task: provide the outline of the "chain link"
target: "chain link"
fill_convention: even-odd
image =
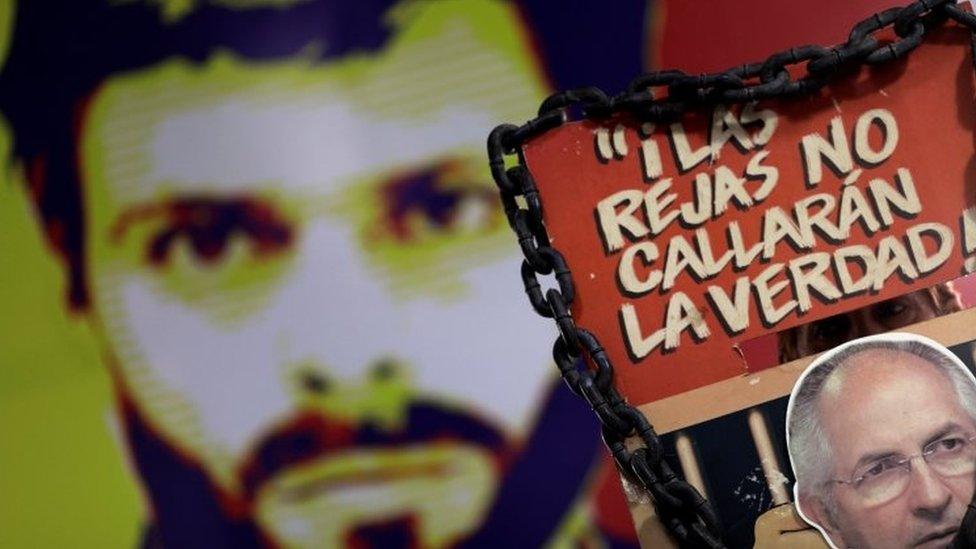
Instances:
[[[543,220],[541,199],[520,150],[523,144],[570,119],[599,119],[625,112],[639,121],[659,122],[674,119],[688,111],[720,103],[738,103],[814,93],[827,85],[836,74],[867,64],[881,64],[901,58],[917,47],[928,30],[951,19],[971,30],[976,52],[976,17],[949,0],[920,0],[903,7],[885,9],[855,24],[845,42],[833,46],[803,45],[778,52],[759,62],[741,65],[718,73],[690,75],[674,70],[652,72],[635,78],[621,95],[610,97],[598,88],[583,88],[556,93],[542,102],[536,118],[522,125],[503,124],[495,128],[487,138],[490,170],[499,190],[506,216],[525,258],[520,272],[531,306],[541,316],[554,319],[559,335],[553,347],[553,358],[566,385],[589,404],[601,423],[602,438],[621,472],[649,493],[662,522],[681,547],[723,548],[721,524],[714,509],[694,487],[677,476],[666,461],[660,439],[644,414],[626,402],[613,385],[613,366],[595,335],[577,326],[569,310],[576,296],[572,275],[563,255],[551,245]],[[976,504],[971,504],[954,547],[973,547],[967,535],[976,534]],[[538,276],[553,276],[558,287],[544,291]],[[642,446],[631,452],[625,441],[635,436]],[[876,35],[890,28],[895,38],[882,40]],[[505,160],[517,156],[508,167]]]

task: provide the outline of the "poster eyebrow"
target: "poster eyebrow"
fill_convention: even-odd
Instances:
[[[901,456],[898,452],[885,450],[884,451],[872,452],[861,457],[855,464],[853,468],[853,475],[856,475],[858,470],[864,466],[884,459]]]
[[[113,241],[120,240],[133,225],[146,220],[159,217],[165,214],[172,207],[173,200],[165,200],[161,202],[146,201],[123,209],[116,218],[110,229],[110,236]]]
[[[272,208],[271,204],[266,199],[235,195],[231,196],[224,195],[201,194],[164,198],[157,201],[151,199],[124,208],[118,216],[110,229],[112,239],[120,239],[135,224],[159,217],[172,216],[185,221],[201,221],[200,215],[207,213],[216,213],[233,206],[248,202],[258,202],[267,207]]]
[[[921,446],[923,449],[946,436],[963,428],[954,421],[948,421],[940,427],[931,435],[927,438]],[[878,452],[873,452],[863,456],[856,463],[854,469],[856,470],[865,465],[883,459],[891,457],[899,456],[898,452],[890,451],[882,451]]]
[[[923,443],[923,448],[927,447],[942,438],[956,431],[960,431],[963,429],[960,425],[953,421],[948,421]]]

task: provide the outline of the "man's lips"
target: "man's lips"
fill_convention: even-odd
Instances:
[[[943,542],[948,543],[956,533],[958,529],[957,527],[950,527],[926,535],[918,539],[913,545],[915,547],[922,547],[933,542]]]
[[[257,443],[239,469],[239,476],[247,499],[252,500],[260,487],[284,470],[315,461],[320,458],[363,449],[377,450],[403,448],[440,442],[450,442],[478,446],[494,456],[498,465],[507,457],[505,440],[501,433],[476,417],[446,410],[436,405],[418,402],[408,409],[403,427],[395,430],[386,430],[372,424],[357,425],[327,417],[318,412],[305,412],[281,424]],[[399,475],[395,468],[387,474]]]

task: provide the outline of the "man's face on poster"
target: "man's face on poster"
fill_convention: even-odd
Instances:
[[[946,547],[954,537],[973,494],[976,457],[973,448],[976,431],[972,410],[966,410],[946,375],[914,354],[870,351],[855,356],[852,362],[827,380],[817,402],[829,455],[828,480],[817,489],[802,488],[798,505],[804,516],[822,528],[836,547],[874,548]],[[811,480],[797,479],[801,486]]]
[[[888,332],[960,310],[959,298],[948,284],[912,292],[845,313],[836,315],[792,328],[782,335],[779,343],[782,362],[826,351],[857,338]]]
[[[286,545],[340,544],[369,524],[406,520],[422,545],[439,545],[463,537],[479,524],[516,440],[526,434],[548,377],[546,349],[537,342],[550,334],[526,313],[517,293],[516,259],[483,159],[484,138],[495,122],[525,118],[524,107],[538,102],[542,84],[527,67],[460,20],[444,25],[425,40],[393,38],[386,51],[323,64],[303,59],[252,62],[218,52],[201,65],[175,60],[109,79],[92,98],[82,131],[82,172],[93,317],[123,390],[156,433],[179,452],[199,462],[218,489],[246,501],[262,529]]]

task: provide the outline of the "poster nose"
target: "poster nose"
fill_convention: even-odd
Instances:
[[[375,361],[365,368],[362,378],[339,380],[330,375],[328,369],[319,363],[306,362],[294,368],[294,375],[290,376],[296,407],[303,410],[320,413],[332,420],[342,420],[354,425],[370,424],[389,431],[394,431],[404,427],[412,394],[410,374],[406,367],[390,356]]]
[[[367,262],[365,245],[350,228],[328,219],[314,219],[305,228],[296,251],[300,256],[295,263],[293,273],[282,289],[269,319],[284,344],[285,360],[320,365],[329,379],[354,382],[363,379],[381,358],[395,355],[395,340],[398,333],[396,304],[385,280],[379,274],[382,270],[370,267]]]
[[[952,494],[941,477],[934,472],[925,461],[920,459],[912,465],[912,489],[913,505],[917,514],[923,513],[928,515],[939,514],[945,509],[951,499]]]

